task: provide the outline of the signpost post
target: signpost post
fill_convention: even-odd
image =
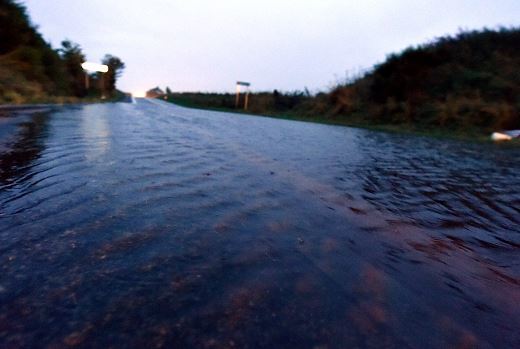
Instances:
[[[89,72],[97,72],[101,73],[101,91],[102,95],[101,98],[103,99],[105,98],[104,91],[104,73],[108,72],[109,68],[107,65],[100,64],[89,62],[85,62],[81,64],[81,66],[85,72],[85,87],[87,91],[88,91],[90,83],[89,80]]]
[[[244,110],[247,110],[248,106],[249,98],[249,88],[251,84],[248,82],[237,81],[236,86],[236,90],[235,107],[237,108],[239,107],[240,97],[240,87],[242,86],[246,87],[246,92],[244,106]]]

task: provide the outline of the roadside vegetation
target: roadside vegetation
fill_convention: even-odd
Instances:
[[[117,57],[110,55],[105,56],[102,62],[110,67],[103,80],[99,74],[91,74],[89,88],[85,85],[85,73],[81,67],[81,63],[85,62],[85,55],[79,45],[69,40],[64,40],[59,48],[55,49],[45,41],[30,20],[24,5],[16,1],[10,0],[0,0],[0,104],[48,103],[61,103],[96,100],[103,94],[110,99],[121,97],[121,93],[116,90],[116,81],[124,69],[124,63]]]
[[[365,74],[347,79],[328,91],[312,95],[305,91],[283,93],[276,90],[272,92],[255,93],[250,96],[249,112],[258,114],[288,118],[365,127],[393,131],[408,131],[442,136],[467,137],[483,137],[496,130],[520,128],[520,28],[503,28],[498,30],[465,31],[453,36],[442,37],[425,44],[409,48],[400,53],[389,55],[385,62],[375,66]],[[197,93],[167,93],[168,100],[186,106],[231,111],[235,111],[235,94]]]

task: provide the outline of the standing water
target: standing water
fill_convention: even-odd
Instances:
[[[338,348],[359,347],[418,348],[520,348],[520,148],[372,132],[358,129],[188,109],[156,101],[140,100],[135,104],[102,104],[13,113],[0,119],[0,348],[35,347],[78,347]]]

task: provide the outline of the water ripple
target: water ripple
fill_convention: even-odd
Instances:
[[[8,123],[18,131],[2,145],[0,157],[0,341],[6,347],[62,346],[255,347],[409,347],[432,348],[459,347],[520,347],[520,287],[520,152],[516,148],[396,135],[324,125],[188,109],[157,101],[142,100],[134,104],[105,104],[58,108],[25,115]]]

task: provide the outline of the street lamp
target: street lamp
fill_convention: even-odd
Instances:
[[[99,64],[91,62],[85,62],[81,64],[81,66],[85,72],[85,87],[88,92],[89,86],[89,72],[97,72],[102,73],[101,76],[101,85],[102,97],[100,98],[104,99],[105,98],[104,93],[104,73],[108,72],[109,68],[107,65]]]

